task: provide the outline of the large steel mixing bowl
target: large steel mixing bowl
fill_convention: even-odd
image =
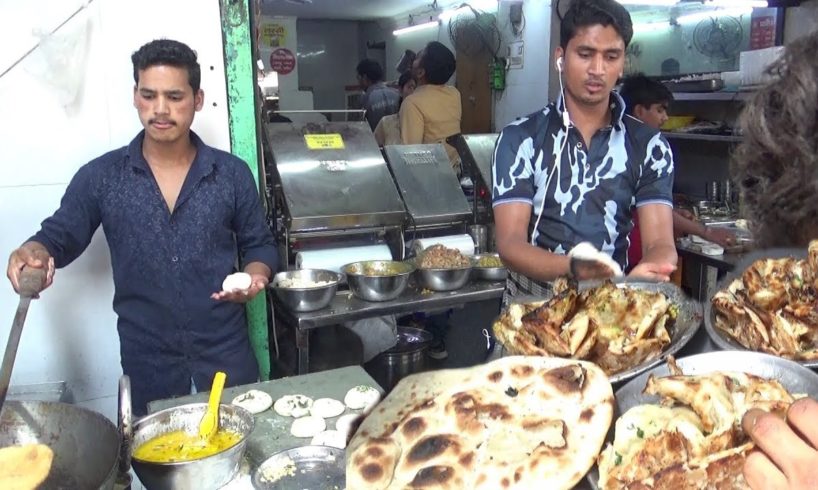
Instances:
[[[301,269],[297,270],[280,272],[276,274],[270,284],[279,300],[289,309],[296,312],[308,312],[322,309],[329,305],[336,292],[341,278],[339,274],[332,271],[317,269]],[[310,282],[328,282],[328,284],[312,287],[301,287],[283,286],[281,281],[285,282],[289,280],[296,280]]]
[[[345,275],[350,289],[355,296],[363,300],[376,302],[389,301],[395,299],[402,294],[408,284],[411,275],[415,268],[412,264],[404,262],[381,260],[373,260],[352,263],[344,266],[341,270]]]
[[[450,291],[462,288],[468,281],[472,271],[472,266],[462,268],[440,269],[428,269],[418,268],[416,273],[418,283],[424,288],[434,291]]]

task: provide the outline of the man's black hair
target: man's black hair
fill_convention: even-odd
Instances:
[[[445,84],[455,72],[456,66],[455,56],[446,46],[441,43],[436,41],[432,41],[427,44],[419,61],[419,66],[425,70],[426,79],[430,84],[439,85]]]
[[[134,81],[138,84],[140,71],[155,66],[164,65],[187,69],[189,82],[195,93],[199,91],[201,80],[201,71],[195,51],[185,44],[178,41],[167,39],[158,39],[145,44],[132,54],[133,71]]]
[[[359,76],[364,76],[372,83],[376,83],[381,81],[384,79],[384,75],[382,67],[376,60],[370,59],[364,59],[357,65],[356,70]]]
[[[625,102],[627,113],[633,115],[634,108],[639,104],[648,109],[654,104],[668,104],[674,100],[673,95],[665,85],[657,81],[651,79],[640,73],[626,77],[623,82],[621,87],[618,92]]]
[[[614,0],[574,0],[569,7],[561,21],[560,30],[560,45],[565,50],[569,42],[576,34],[578,29],[595,25],[610,26],[620,35],[627,47],[633,36],[633,24],[629,13],[622,5]]]

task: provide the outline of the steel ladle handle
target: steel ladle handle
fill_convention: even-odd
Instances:
[[[36,297],[44,288],[46,280],[47,270],[44,268],[38,268],[26,266],[21,271],[19,281],[19,295],[22,297],[31,298]]]

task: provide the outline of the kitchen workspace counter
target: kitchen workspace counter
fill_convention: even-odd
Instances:
[[[348,291],[338,292],[328,307],[312,312],[299,313],[290,311],[276,299],[274,303],[276,315],[293,328],[295,332],[298,359],[297,374],[305,374],[309,372],[309,338],[310,330],[351,321],[387,315],[396,315],[454,307],[474,302],[501,298],[505,287],[505,281],[492,282],[478,281],[471,281],[459,290],[444,292],[423,291],[412,284],[395,300],[383,302],[370,302],[361,300],[355,297]]]
[[[270,394],[274,401],[285,395],[302,394],[315,399],[327,397],[343,401],[345,394],[349,389],[359,385],[367,385],[377,388],[383,396],[383,389],[359,366],[352,366],[299,376],[289,377],[274,380],[233,387],[224,389],[222,396],[222,403],[230,404],[233,398],[251,389],[259,390]],[[255,416],[255,427],[248,440],[245,457],[249,462],[251,471],[255,470],[260,464],[274,454],[284,450],[310,444],[310,439],[292,437],[290,427],[294,419],[280,416],[271,408]],[[152,413],[168,408],[191,403],[208,402],[209,391],[197,394],[170,399],[155,401],[148,404],[148,411]],[[327,419],[328,429],[334,428],[337,417]],[[348,410],[344,413],[358,412]]]
[[[693,284],[690,284],[694,298],[702,302],[707,301],[715,294],[717,281],[726,273],[733,270],[745,257],[746,252],[726,253],[714,256],[702,253],[696,245],[690,245],[683,242],[677,242],[677,253],[683,261],[685,267],[691,267],[694,271],[690,274],[685,274],[685,278],[693,276]]]

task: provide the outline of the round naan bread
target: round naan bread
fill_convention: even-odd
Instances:
[[[9,490],[36,490],[46,479],[50,471],[54,455],[52,450],[47,446],[40,444],[27,444],[29,445],[11,446],[0,449],[0,489]]]
[[[363,422],[350,443],[347,452],[347,484],[349,488],[386,489],[421,488],[450,489],[571,489],[587,473],[598,455],[612,420],[614,396],[608,378],[600,368],[589,362],[552,358],[518,356],[503,358],[488,364],[471,368],[422,373],[404,378]]]

